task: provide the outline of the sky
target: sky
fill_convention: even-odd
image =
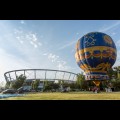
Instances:
[[[49,69],[62,70],[76,73],[80,73],[83,72],[76,63],[75,56],[74,58],[75,50],[75,46],[78,40],[79,39],[84,35],[90,32],[94,32],[96,31],[105,33],[112,37],[112,38],[116,45],[117,49],[117,59],[114,65],[115,66],[116,66],[120,65],[120,20],[0,20],[0,82],[3,86],[5,83],[4,73],[8,71],[20,69]]]

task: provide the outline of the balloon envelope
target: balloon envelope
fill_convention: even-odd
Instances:
[[[116,47],[114,42],[110,36],[104,33],[98,32],[92,32],[85,35],[79,39],[76,45],[76,49],[75,58],[78,65],[81,69],[83,69],[86,75],[85,78],[87,80],[105,80],[109,79],[108,74],[107,76],[107,71],[113,66],[116,60],[117,52]]]

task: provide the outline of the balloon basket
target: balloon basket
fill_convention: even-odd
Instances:
[[[94,80],[93,83],[97,86],[95,87],[99,87],[100,83],[100,81]]]

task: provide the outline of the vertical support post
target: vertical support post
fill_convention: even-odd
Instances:
[[[70,84],[70,79],[69,81],[71,74],[71,72],[68,79],[68,80]]]
[[[7,83],[9,81],[7,76],[4,74],[4,76],[6,80]]]
[[[55,74],[55,80],[56,78],[57,70]]]
[[[25,75],[25,69],[24,71],[24,77]]]
[[[63,78],[64,80],[65,73],[64,71]]]
[[[10,81],[13,81],[11,79],[10,72],[9,75]]]
[[[17,75],[15,70],[15,75],[17,80]]]
[[[73,80],[74,80],[75,75],[74,73]]]
[[[36,81],[36,70],[34,70],[34,77]]]
[[[47,71],[45,71],[45,81],[46,79],[46,75]]]
[[[71,73],[70,74],[68,80],[70,79]]]

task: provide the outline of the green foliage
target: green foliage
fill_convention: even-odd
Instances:
[[[34,91],[34,81],[32,81],[31,86]]]
[[[9,80],[7,83],[6,81],[5,88],[5,89],[9,89],[10,87],[11,82]]]
[[[112,86],[115,88],[115,91],[120,91],[120,79],[116,79],[113,81],[111,81]]]
[[[82,86],[81,84],[81,89],[88,90],[89,87],[88,82],[89,81],[83,81]]]
[[[115,74],[116,72],[111,68],[107,71],[107,74],[111,80],[112,78],[112,76],[117,74]]]
[[[70,86],[70,84],[65,82],[63,82],[62,85],[63,88],[66,88]]]
[[[11,82],[11,88],[16,89],[20,88],[23,84],[26,79],[26,75],[25,77],[22,73],[20,76],[17,76],[16,81]]]
[[[58,83],[52,83],[50,84],[53,90],[54,88],[56,90],[60,87]]]
[[[23,84],[23,86],[31,86],[32,82],[25,81]]]
[[[53,88],[52,87],[51,85],[47,85],[45,86],[44,87],[44,91],[49,91]]]
[[[77,87],[76,83],[71,83],[70,86],[71,91],[75,89],[77,89]]]
[[[80,75],[80,72],[77,76],[77,79],[76,84],[78,87],[79,88],[83,89],[85,84],[85,78],[82,72]]]
[[[106,90],[104,89],[108,87],[108,85],[107,87],[108,83],[107,81],[101,81],[100,86],[99,84],[100,89]]]
[[[116,78],[120,79],[120,66],[116,66],[118,67],[114,67],[115,73]]]
[[[34,88],[37,92],[39,84],[39,80],[35,80],[34,83]]]
[[[113,83],[112,81],[113,87],[114,87],[116,91],[120,91],[120,81],[114,81]]]
[[[59,79],[58,84],[61,85],[62,81],[60,80]]]
[[[44,86],[47,86],[49,83],[49,81],[47,80],[44,81]]]
[[[59,80],[59,85],[63,85],[65,83],[64,80]]]
[[[39,82],[41,81],[37,80],[35,80],[31,83],[32,89],[33,89],[37,91],[38,90]]]
[[[47,82],[46,83],[48,84],[44,84],[44,91],[51,91],[52,89],[56,90],[60,87],[59,83]]]

